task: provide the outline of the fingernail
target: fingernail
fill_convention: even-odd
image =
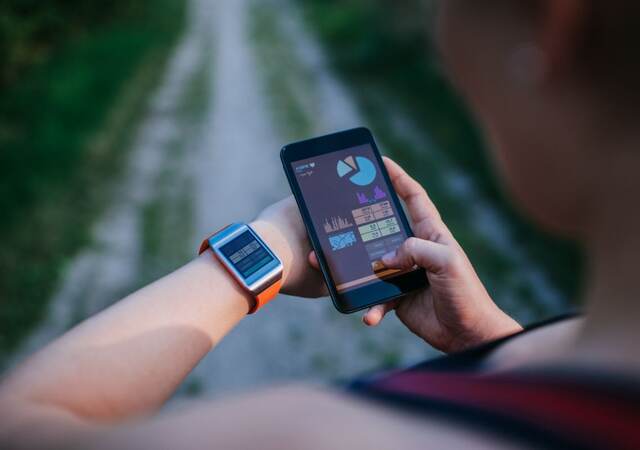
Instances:
[[[392,262],[396,255],[396,251],[392,251],[382,256],[381,261],[385,264]]]

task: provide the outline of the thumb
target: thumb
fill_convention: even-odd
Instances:
[[[385,304],[376,305],[372,307],[363,315],[362,319],[364,324],[370,327],[374,327],[380,324],[385,316],[388,312],[395,309],[398,305],[398,301],[392,301]]]
[[[382,261],[385,266],[389,268],[408,269],[416,265],[423,268],[432,273],[440,273],[445,271],[451,264],[454,254],[450,248],[445,245],[431,241],[421,239],[414,237],[410,237],[401,245],[395,253],[391,253],[382,257]]]

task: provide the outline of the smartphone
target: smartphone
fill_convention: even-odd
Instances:
[[[394,190],[371,132],[365,128],[358,128],[287,145],[281,151],[281,159],[335,307],[342,313],[350,313],[397,298],[411,291],[424,287],[428,281],[424,270],[416,267],[408,270],[398,270],[385,267],[381,260],[382,256],[397,249],[412,233],[409,223]]]

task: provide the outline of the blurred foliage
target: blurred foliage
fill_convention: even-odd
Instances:
[[[432,13],[432,1],[418,0],[372,0],[301,0],[311,15],[323,39],[332,50],[330,54],[335,65],[344,73],[359,83],[384,85],[419,117],[445,150],[463,165],[472,168],[486,189],[495,189],[495,184],[484,154],[480,138],[460,101],[456,98],[442,74],[438,59],[429,39],[428,18]]]
[[[37,0],[4,0],[0,6],[0,58],[3,62],[0,71],[0,87],[15,82],[23,72],[33,65],[43,61],[61,45],[73,38],[90,34],[94,28],[109,25],[115,21],[130,20],[143,17],[148,11],[149,2],[144,0],[122,0],[118,1],[106,0],[81,1],[73,0],[59,0],[44,2]]]
[[[98,135],[98,129],[103,133],[116,108],[121,122],[132,122],[139,115],[134,112],[142,107],[146,92],[155,82],[170,47],[182,27],[185,7],[183,0],[58,1],[10,0],[0,4],[0,56],[3,61],[0,74],[0,226],[3,243],[0,249],[0,356],[14,346],[40,318],[57,277],[67,258],[88,239],[88,227],[99,206],[106,183],[118,169],[122,158],[127,123],[107,131],[111,136]]]
[[[380,109],[379,100],[376,106],[375,94],[383,92],[398,102],[418,123],[423,125],[438,147],[466,173],[472,176],[475,182],[487,197],[494,200],[509,217],[518,240],[527,251],[541,266],[555,285],[570,299],[576,299],[581,280],[581,257],[573,244],[554,239],[539,232],[513,210],[499,188],[480,135],[463,104],[453,91],[445,78],[431,38],[434,28],[435,4],[434,0],[298,0],[307,18],[326,46],[332,63],[349,83],[365,110]],[[420,154],[407,155],[403,162],[424,182],[433,168],[420,167]],[[465,239],[465,227],[463,223],[454,230],[461,241],[471,243],[475,239]],[[430,185],[430,194],[438,204],[440,193]],[[481,270],[509,271],[506,267],[481,267]]]

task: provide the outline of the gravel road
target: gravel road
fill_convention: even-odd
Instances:
[[[158,209],[161,222],[171,224],[165,236],[168,241],[173,231],[190,230],[176,253],[190,254],[205,234],[231,221],[251,220],[263,207],[289,194],[277,152],[288,139],[269,101],[261,75],[261,65],[248,29],[252,7],[249,0],[192,0],[187,28],[167,67],[165,77],[152,98],[131,149],[129,165],[107,209],[95,227],[93,244],[74,258],[52,301],[47,318],[14,357],[21,359],[80,320],[104,308],[157,274],[148,272],[149,235],[157,232],[144,213]],[[386,365],[409,364],[435,352],[403,328],[393,316],[376,330],[365,329],[358,316],[344,316],[335,311],[327,299],[312,301],[282,296],[257,315],[246,319],[194,370],[178,393],[178,397],[201,395],[216,396],[276,383],[296,381],[329,382]],[[313,134],[319,134],[364,124],[346,88],[328,70],[318,44],[308,35],[295,10],[284,7],[278,11],[301,64],[314,70],[314,111]],[[185,118],[184,102],[194,102],[191,89],[198,79],[201,84],[202,110]]]
[[[92,243],[72,259],[52,300],[45,320],[24,343],[9,364],[17,362],[85,318],[105,308],[128,293],[191,259],[202,237],[232,221],[250,221],[266,206],[290,194],[279,160],[279,149],[291,139],[321,134],[366,124],[349,90],[331,73],[322,50],[290,0],[191,0],[187,26],[165,70],[162,81],[152,95],[132,141],[127,167],[101,217],[94,226]],[[335,311],[328,299],[310,300],[281,296],[258,314],[245,319],[191,373],[174,398],[179,399],[197,396],[215,397],[286,382],[329,383],[382,367],[407,365],[435,355],[435,351],[408,331],[391,315],[378,329],[365,329],[358,315],[344,316]],[[493,298],[525,322],[566,310],[566,301],[512,233],[511,223],[494,203],[482,196],[470,177],[439,153],[437,161],[451,199],[467,206],[469,232],[480,237],[503,256],[510,268],[507,280],[498,279]],[[390,126],[396,135],[424,151],[424,156],[438,153],[423,129],[390,102],[385,102]],[[525,305],[519,297],[523,287],[535,294],[536,301]]]

